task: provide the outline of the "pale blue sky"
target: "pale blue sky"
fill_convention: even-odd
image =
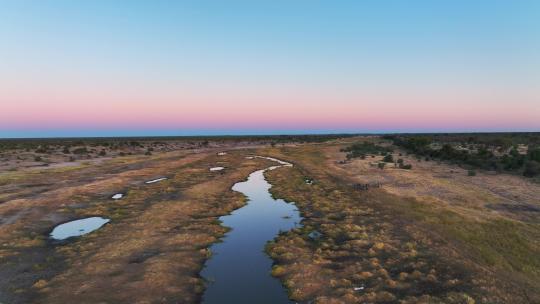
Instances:
[[[0,103],[6,110],[0,116],[0,136],[22,136],[26,134],[71,135],[79,130],[81,134],[114,135],[137,132],[153,134],[174,132],[211,133],[215,130],[234,133],[262,132],[266,133],[323,131],[446,130],[538,130],[540,117],[540,1],[251,1],[46,1],[0,1]],[[295,112],[283,121],[275,113],[275,125],[248,120],[261,109],[267,111],[293,103]],[[119,110],[127,104],[134,105],[124,113],[144,119],[144,113],[152,117],[140,125],[120,115],[114,121],[107,115],[83,110],[94,107],[107,112]],[[243,107],[245,113],[228,114],[229,120],[213,119],[210,127],[201,112]],[[450,111],[452,103],[466,111],[471,104],[474,111],[485,111],[456,122],[457,113],[431,121],[431,117]],[[380,125],[372,114],[348,114],[364,109],[380,114]],[[395,118],[410,109],[416,111],[409,121]],[[309,115],[302,110],[317,103],[317,110]],[[149,102],[156,106],[156,111],[148,108]],[[503,113],[508,113],[508,121],[504,121]],[[70,118],[81,115],[77,122]],[[177,111],[177,116],[165,115]],[[173,122],[190,120],[184,124]]]

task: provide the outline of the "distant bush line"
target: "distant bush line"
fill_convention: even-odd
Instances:
[[[467,166],[472,169],[475,168],[487,170],[502,171],[520,174],[527,177],[535,177],[540,175],[540,133],[505,133],[501,134],[491,133],[490,134],[460,135],[387,135],[383,138],[392,140],[394,145],[404,148],[405,150],[418,156],[431,158]],[[528,150],[526,154],[520,154],[517,148],[518,143],[528,145]],[[474,146],[475,153],[466,148],[462,149],[455,149],[456,144],[467,147],[467,145]],[[435,150],[432,146],[433,143],[439,144],[440,148]],[[497,148],[501,155],[495,155],[492,151]]]
[[[386,147],[382,147],[374,144],[370,142],[359,142],[340,150],[343,152],[347,152],[346,157],[347,159],[358,158],[364,158],[368,155],[385,155],[392,152],[392,149]]]

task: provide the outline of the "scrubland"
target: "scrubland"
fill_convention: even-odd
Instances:
[[[376,303],[381,302],[424,303],[537,303],[540,299],[540,242],[539,210],[540,184],[519,176],[479,171],[476,176],[468,176],[466,169],[436,161],[418,161],[414,155],[407,155],[404,151],[394,150],[394,156],[412,164],[412,170],[400,169],[397,165],[389,164],[382,169],[372,164],[383,160],[383,156],[373,154],[364,158],[345,161],[347,155],[341,150],[352,143],[337,142],[333,144],[274,150],[273,155],[294,162],[296,166],[288,172],[278,171],[269,173],[268,178],[274,186],[271,190],[275,196],[295,202],[305,217],[304,228],[281,235],[267,250],[277,262],[273,274],[283,279],[293,299],[300,301],[311,299],[324,303]],[[381,188],[356,191],[355,184],[380,184]],[[361,138],[385,146],[389,144],[377,138]],[[308,236],[314,230],[323,235],[315,240]],[[306,177],[314,180],[312,185],[305,184]]]
[[[199,303],[206,284],[198,273],[211,252],[207,249],[227,232],[217,218],[246,204],[245,197],[231,190],[232,184],[245,179],[251,172],[271,165],[268,160],[245,157],[255,154],[276,157],[295,165],[266,173],[272,195],[295,203],[303,216],[302,227],[278,235],[265,249],[275,263],[270,274],[281,280],[291,299],[300,303],[540,303],[540,184],[523,176],[479,170],[471,177],[468,169],[442,161],[419,159],[379,137],[348,137],[321,142],[282,141],[223,142],[148,152],[147,147],[138,153],[101,157],[67,166],[62,158],[46,167],[16,167],[9,158],[0,175],[0,303]],[[103,216],[112,221],[95,232],[62,242],[52,241],[48,235],[54,226],[67,221],[88,216]],[[374,153],[363,158],[348,159],[342,150],[352,144],[365,141],[391,148],[394,160],[401,158],[410,170],[389,162],[382,169],[373,164],[384,160],[382,155]],[[144,182],[161,176],[169,178],[151,185]],[[111,200],[114,193],[124,193],[122,200]],[[357,188],[357,184],[381,185],[377,187]],[[226,167],[221,171],[210,172],[209,167]]]

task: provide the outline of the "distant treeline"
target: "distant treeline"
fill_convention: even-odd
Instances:
[[[407,137],[425,138],[431,142],[446,143],[475,144],[482,144],[488,146],[499,146],[503,148],[509,148],[519,144],[523,144],[536,146],[540,146],[540,132],[509,132],[505,133],[501,132],[502,133],[433,133],[411,134],[391,134],[383,136],[384,138]]]
[[[358,158],[364,158],[368,155],[385,155],[392,152],[392,148],[383,147],[370,142],[359,142],[347,147],[340,150],[347,153],[346,155],[347,159]]]
[[[540,133],[530,133],[486,133],[464,134],[415,134],[385,135],[384,138],[392,140],[393,144],[419,156],[453,162],[473,168],[478,168],[487,170],[504,171],[519,173],[527,177],[540,176]],[[518,144],[528,145],[528,150],[526,154],[520,154],[518,150]],[[435,149],[432,144],[441,145]],[[460,145],[460,149],[455,148]]]
[[[41,147],[54,146],[63,146],[67,147],[78,146],[110,146],[114,145],[119,146],[125,145],[140,146],[144,143],[151,143],[156,144],[172,142],[200,143],[205,146],[211,142],[249,142],[280,143],[295,142],[299,143],[318,142],[323,142],[340,138],[356,136],[352,134],[325,134],[321,135],[313,134],[306,135],[249,135],[227,136],[163,136],[141,137],[99,137],[77,138],[31,138],[9,139],[0,139],[0,151],[4,150],[21,149],[37,149]]]

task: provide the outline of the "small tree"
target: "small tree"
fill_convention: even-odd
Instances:
[[[388,155],[384,156],[383,161],[389,163],[390,163],[394,162],[392,154],[386,154]]]
[[[73,151],[74,154],[84,154],[88,153],[88,149],[87,151],[86,147],[80,147],[82,148],[78,148]]]

